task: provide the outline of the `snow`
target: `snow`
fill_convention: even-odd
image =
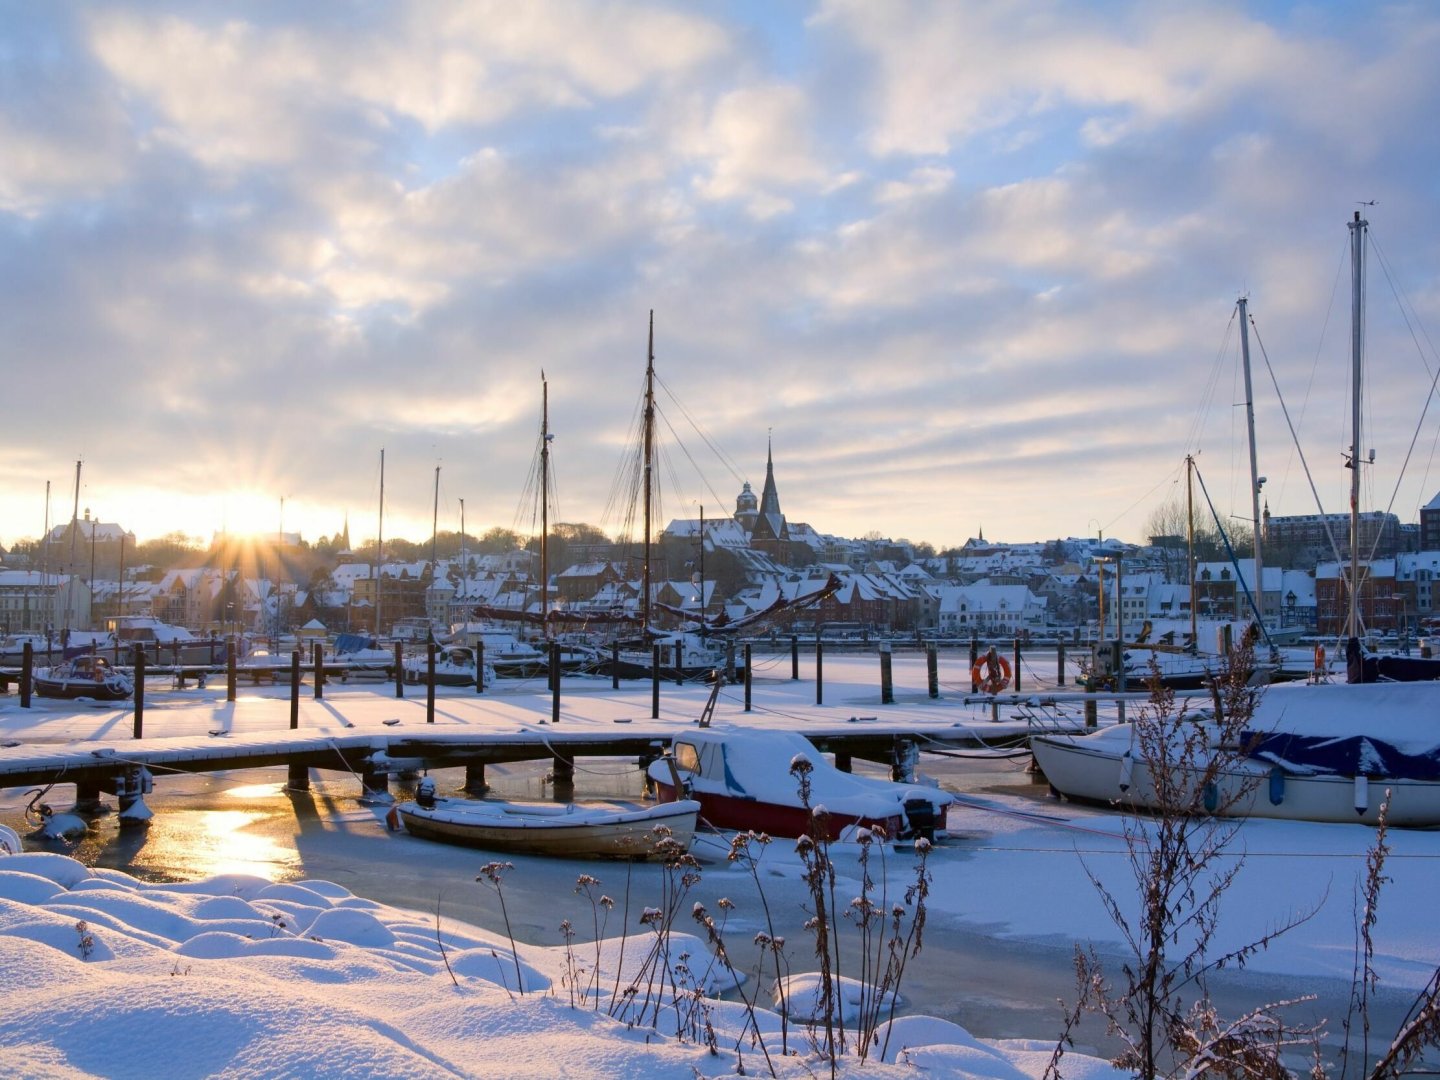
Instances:
[[[154,885],[51,852],[0,856],[0,1075],[21,1077],[372,1075],[717,1077],[736,1073],[735,1043],[748,1018],[734,1000],[712,1002],[721,1056],[667,1028],[613,1020],[606,1011],[618,967],[622,982],[636,977],[651,930],[639,924],[643,907],[659,897],[636,897],[623,956],[615,913],[600,947],[602,1008],[590,996],[572,1008],[563,946],[519,945],[519,978],[508,938],[456,921],[381,904],[325,880],[275,882],[243,873]],[[957,929],[1016,944],[1091,945],[1112,956],[1122,945],[1090,878],[1096,876],[1124,903],[1133,903],[1123,816],[1055,801],[962,794],[948,810],[949,839],[931,850],[927,949]],[[131,715],[125,707],[43,703],[27,711],[0,697],[0,758],[53,752],[55,761],[166,743],[185,753],[247,753],[255,746],[371,740],[432,729],[440,737],[533,738],[550,707],[543,690],[442,693],[433,728],[416,698],[394,699],[387,687],[348,690],[331,684],[323,701],[301,697],[300,731],[291,733],[284,693],[245,689],[237,703],[207,692],[147,693],[146,740],[129,740]],[[1317,980],[1350,981],[1355,963],[1355,898],[1376,833],[1365,826],[1253,820],[1241,823],[1230,857],[1246,860],[1224,897],[1217,949],[1248,943],[1294,915],[1310,917],[1247,961],[1246,976],[1275,976],[1302,992]],[[826,659],[826,707],[812,706],[813,681],[789,681],[789,657],[758,667],[755,715],[740,713],[737,688],[724,689],[715,729],[857,730],[875,718],[941,734],[971,727],[999,734],[1012,718],[955,704],[969,690],[959,657],[940,701],[927,700],[923,665],[896,664],[896,706],[879,707],[873,660]],[[1375,963],[1383,989],[1418,991],[1440,965],[1440,939],[1433,931],[1433,899],[1440,891],[1440,831],[1393,829],[1375,936]],[[939,1016],[943,1003],[913,997],[901,986],[903,1005],[882,1064],[846,1062],[843,1075],[862,1076],[1039,1077],[1054,1041],[981,1040]],[[708,688],[667,691],[664,718],[649,722],[650,687],[613,695],[606,685],[567,684],[561,730],[598,736],[633,718],[670,734],[691,733]],[[1356,687],[1275,687],[1262,698],[1262,710],[1354,730]],[[1399,686],[1385,691],[1421,719],[1384,722],[1387,742],[1421,742],[1438,687]],[[688,951],[710,990],[723,987],[704,940],[676,933],[672,957]],[[789,843],[774,843],[765,852],[767,880],[796,879],[801,867]],[[382,811],[334,806],[346,829],[383,835]],[[1119,1075],[1095,1058],[1066,1054],[1064,1074],[1089,1080]],[[858,896],[860,874],[854,853],[838,852],[837,896]],[[775,1061],[784,1077],[824,1074],[791,1025],[802,1057]],[[812,964],[809,937],[792,931],[787,951],[797,978]],[[587,988],[595,944],[578,937],[573,947]],[[745,878],[740,868],[706,865],[706,874],[730,887]],[[759,1012],[760,1028],[778,1039],[781,1018],[768,1008]],[[767,1074],[757,1052],[745,1050],[746,1075]],[[793,750],[772,754],[770,768],[787,773]],[[743,989],[770,1003],[770,980]],[[1042,689],[1028,668],[1026,692]],[[91,942],[82,956],[80,921]],[[891,865],[898,881],[909,861]]]
[[[46,853],[0,855],[0,1073],[11,1077],[290,1076],[685,1077],[735,1075],[737,1043],[753,1076],[760,1056],[743,1038],[749,1018],[739,1003],[693,1000],[667,988],[690,968],[709,992],[724,982],[700,939],[677,931],[668,941],[669,974],[647,963],[656,936],[636,927],[624,951],[616,937],[600,942],[598,975],[594,975],[594,943],[574,946],[577,977],[571,978],[564,947],[518,947],[518,962],[507,941],[472,928],[364,900],[328,881],[278,885],[235,874],[182,885],[151,884],[90,870],[69,857]],[[1031,1044],[986,1044],[942,1019],[907,1016],[889,1034],[886,1065],[844,1061],[842,1076],[910,1077],[916,1064],[951,1077],[1038,1077],[1050,1055]],[[757,1018],[781,1077],[813,1076],[821,1069],[798,1025],[789,1034],[795,1055],[780,1056],[779,1016],[761,1009]],[[1099,1078],[1119,1075],[1096,1060],[1069,1055],[1067,1075]],[[612,986],[637,986],[612,1019],[608,1006]],[[706,1023],[715,1029],[719,1050],[711,1055],[701,1034]]]

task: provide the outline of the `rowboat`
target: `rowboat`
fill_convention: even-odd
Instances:
[[[586,859],[659,859],[671,851],[687,851],[692,840],[700,807],[696,801],[680,801],[644,806],[510,803],[505,801],[445,798],[426,793],[423,782],[415,800],[399,803],[391,810],[391,826],[401,825],[412,836],[500,852]],[[680,846],[659,845],[667,836]]]

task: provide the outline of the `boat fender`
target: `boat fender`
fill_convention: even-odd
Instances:
[[[1214,814],[1218,808],[1219,802],[1218,786],[1213,780],[1204,784],[1203,795],[1203,804],[1207,813]]]
[[[1269,800],[1272,805],[1278,806],[1283,802],[1285,793],[1285,775],[1283,769],[1278,765],[1274,765],[1269,772],[1268,789]]]
[[[385,820],[388,830],[392,832],[398,832],[401,828],[401,820],[397,804],[392,804],[386,815]]]
[[[1119,791],[1126,792],[1130,787],[1134,764],[1134,760],[1131,752],[1127,750],[1120,760]]]
[[[1364,815],[1368,809],[1369,801],[1369,781],[1366,775],[1356,775],[1354,783],[1354,805],[1357,815]]]

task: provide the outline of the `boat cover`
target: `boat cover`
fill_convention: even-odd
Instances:
[[[1252,737],[1258,740],[1250,752],[1251,757],[1272,763],[1294,775],[1333,774],[1347,776],[1364,776],[1419,780],[1440,780],[1440,752],[1408,753],[1383,739],[1368,735],[1337,737],[1280,733],[1264,735],[1246,731],[1242,736],[1247,745]]]

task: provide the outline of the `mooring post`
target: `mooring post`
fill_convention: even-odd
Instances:
[[[426,722],[432,725],[435,721],[436,657],[437,648],[433,637],[426,642]],[[395,642],[397,661],[397,690],[401,685],[404,679],[399,675],[400,669],[399,663],[401,651],[401,642]]]
[[[397,640],[394,644],[394,663],[393,667],[394,673],[395,697],[399,699],[404,697],[403,683],[404,679],[403,660],[403,643]]]
[[[1064,638],[1059,638],[1057,648],[1057,685],[1062,686],[1066,685],[1066,673],[1065,669],[1066,655],[1066,648]]]
[[[23,644],[20,689],[20,706],[27,709],[31,707],[31,701],[32,679],[34,667],[34,651],[32,642],[27,641]]]
[[[823,642],[817,634],[815,646],[816,684],[816,705],[823,705]]]
[[[837,749],[834,754],[834,763],[837,770],[845,773],[849,773],[853,772],[853,757],[851,751],[841,750]]]
[[[976,669],[979,658],[978,640],[972,636],[969,649],[969,667],[971,675],[971,694],[977,693],[979,689],[979,682]]]
[[[676,686],[683,686],[684,680],[683,662],[684,658],[683,645],[682,641],[675,641],[674,651],[676,672]]]
[[[373,764],[367,762],[362,767],[361,775],[362,789],[362,798],[389,797],[389,775],[387,770],[377,770]]]
[[[573,760],[567,760],[555,755],[552,759],[552,772],[553,796],[558,801],[570,802],[573,798],[574,792],[574,776],[575,768]]]
[[[316,641],[313,645],[314,681],[314,689],[313,693],[314,699],[318,700],[323,697],[323,689],[325,678],[323,662],[323,645]]]
[[[74,812],[88,815],[99,814],[105,810],[101,789],[99,783],[87,782],[76,784],[75,802],[73,808]]]
[[[467,764],[465,768],[465,778],[463,789],[468,795],[481,796],[488,790],[485,778],[485,762]]]
[[[1017,636],[1014,641],[1013,688],[1016,693],[1021,692],[1021,639]]]
[[[233,635],[227,639],[226,648],[226,701],[232,703],[236,701],[237,689],[237,642]]]
[[[915,771],[919,758],[919,749],[915,742],[901,738],[897,738],[894,745],[891,770],[891,780],[898,783],[914,783]]]
[[[894,704],[892,661],[892,656],[888,642],[881,642],[879,648],[880,671],[881,685],[881,704]]]
[[[552,642],[550,648],[550,655],[549,660],[552,701],[551,712],[551,722],[558,725],[560,717],[561,694],[560,659],[560,643]]]
[[[612,689],[618,690],[620,685],[619,646],[618,640],[611,643]]]
[[[733,685],[736,681],[736,656],[735,643],[733,639],[727,639],[725,643],[725,675],[727,683]]]
[[[798,636],[791,634],[791,641],[792,681],[799,681],[799,659]]]
[[[301,682],[301,653],[298,647],[291,653],[290,690],[290,730],[298,730],[299,718],[299,702]]]
[[[483,640],[477,640],[475,648],[476,660],[476,679],[477,695],[483,694],[484,686],[484,673],[485,669],[484,658],[484,645]]]
[[[657,644],[652,644],[652,718],[659,718],[660,712],[660,684],[661,646]]]
[[[288,766],[287,789],[295,791],[305,791],[310,789],[309,767],[293,761]]]
[[[133,738],[140,739],[143,735],[145,656],[143,646],[137,645],[135,650],[133,675],[134,681],[134,717]]]
[[[938,662],[938,648],[931,643],[926,650],[928,696],[932,699],[937,699],[939,695]]]

